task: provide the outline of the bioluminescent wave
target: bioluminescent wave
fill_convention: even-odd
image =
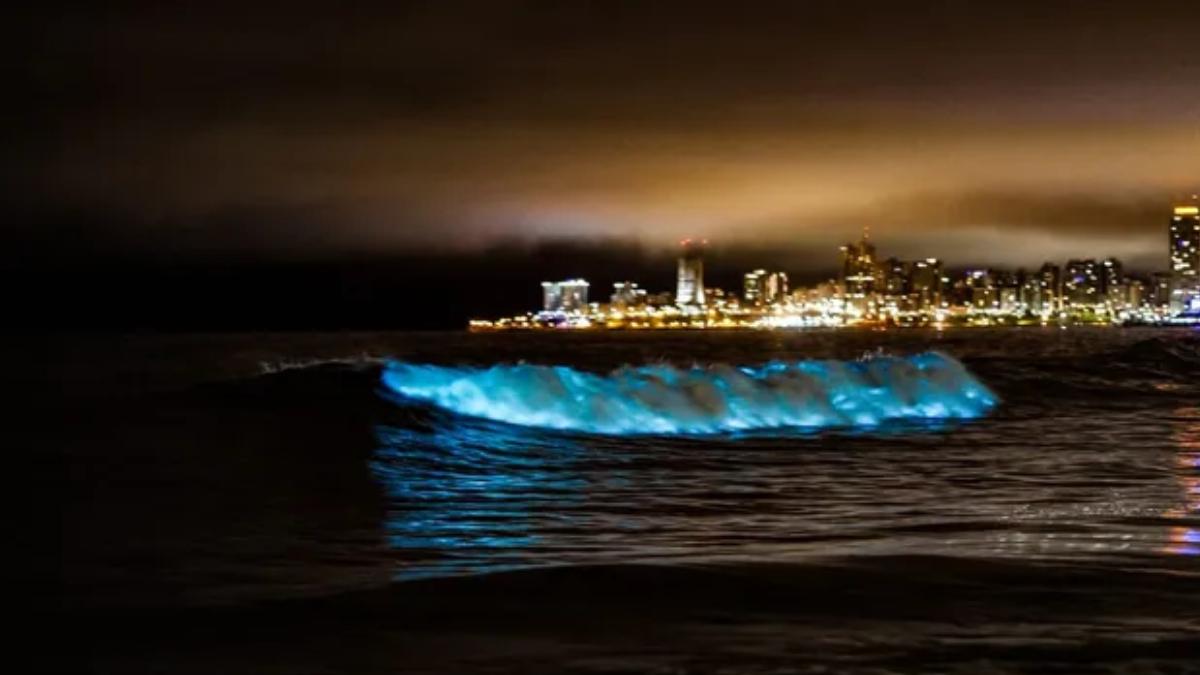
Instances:
[[[484,368],[439,366],[392,362],[383,370],[382,381],[389,390],[409,399],[424,401],[456,413],[526,426],[606,434],[706,434],[797,427],[814,428],[876,425],[889,420],[971,419],[985,415],[998,399],[957,360],[935,351],[906,357],[882,356],[856,361],[822,361],[772,362],[762,366],[740,367],[723,364],[679,368],[663,364],[621,368],[608,374],[594,374],[565,366],[499,365]]]

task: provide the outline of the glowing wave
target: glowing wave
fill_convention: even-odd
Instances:
[[[965,419],[983,416],[995,403],[997,398],[958,361],[935,351],[907,357],[882,356],[859,361],[823,361],[773,362],[757,367],[738,367],[722,364],[682,369],[666,365],[626,367],[605,375],[583,372],[566,366],[498,365],[486,368],[452,367],[391,362],[382,373],[383,384],[393,392],[459,413],[520,425],[608,434],[721,433],[773,428],[872,425],[894,419]]]

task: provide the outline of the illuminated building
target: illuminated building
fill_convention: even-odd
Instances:
[[[1020,300],[1020,291],[1019,276],[1010,272],[995,269],[992,273],[992,282],[995,289],[995,303],[993,307],[1001,313],[1010,316],[1024,313]]]
[[[1017,274],[1018,284],[1018,305],[1022,314],[1044,314],[1044,303],[1040,281],[1037,274],[1027,273],[1024,269],[1020,269]]]
[[[614,283],[614,291],[610,299],[611,304],[616,308],[621,309],[633,308],[643,306],[647,304],[647,294],[644,289],[640,289],[636,283],[626,281]]]
[[[1200,274],[1200,206],[1176,206],[1170,228],[1170,270],[1174,275],[1186,279],[1196,279]]]
[[[1102,261],[1100,268],[1101,292],[1104,298],[1111,306],[1118,307],[1123,306],[1126,302],[1126,290],[1125,279],[1121,262],[1114,258],[1107,258]]]
[[[588,307],[588,282],[582,279],[572,279],[556,282],[542,282],[543,294],[543,312],[585,312]]]
[[[647,304],[652,307],[664,307],[673,305],[674,301],[674,297],[670,291],[664,291],[647,295],[646,300]]]
[[[676,304],[682,307],[701,307],[705,305],[705,299],[703,275],[703,247],[706,242],[695,243],[690,239],[686,239],[681,244],[681,253],[678,259],[677,272],[677,283],[675,300]]]
[[[999,308],[999,301],[997,288],[990,270],[973,270],[967,273],[966,280],[966,285],[969,290],[969,302],[971,309],[979,311],[991,311]]]
[[[1135,279],[1128,279],[1124,299],[1126,307],[1134,309],[1142,307],[1145,299],[1145,285],[1141,280]]]
[[[927,258],[906,262],[893,257],[880,260],[866,230],[859,241],[842,246],[839,276],[823,284],[791,291],[787,274],[760,268],[744,274],[741,294],[704,286],[704,241],[684,240],[678,260],[676,289],[650,293],[630,281],[616,282],[608,304],[588,303],[588,283],[580,278],[543,283],[543,311],[496,319],[471,319],[470,330],[547,329],[710,329],[743,328],[788,329],[866,325],[874,329],[910,326],[974,326],[1060,324],[1190,325],[1200,323],[1200,207],[1176,205],[1171,222],[1171,269],[1149,275],[1127,274],[1117,258],[1069,260],[1063,268],[1049,261],[1036,270],[975,269],[950,277],[939,259]]]
[[[1043,264],[1037,274],[1037,282],[1040,289],[1041,305],[1041,313],[1046,314],[1057,312],[1062,309],[1062,275],[1060,267],[1048,262]]]
[[[850,243],[841,247],[842,257],[840,280],[843,291],[843,302],[848,312],[856,313],[862,316],[871,316],[874,312],[872,297],[876,290],[876,284],[879,274],[876,259],[875,247],[869,240],[869,232],[864,228],[863,238],[857,243]]]
[[[941,307],[943,300],[943,285],[947,280],[943,277],[942,262],[935,258],[928,258],[912,262],[908,279],[909,291],[914,306],[919,310],[923,310],[933,307]]]
[[[885,295],[894,298],[906,295],[909,284],[909,273],[908,266],[899,259],[892,257],[886,260],[882,266],[882,290]]]
[[[748,306],[757,306],[762,304],[764,280],[767,272],[763,269],[758,269],[744,274],[743,285],[743,299]]]
[[[1200,297],[1200,207],[1193,205],[1182,205],[1174,207],[1169,233],[1169,245],[1171,284],[1170,310],[1174,313],[1186,311],[1192,306],[1194,298]]]
[[[768,276],[767,288],[768,292],[769,303],[776,303],[785,301],[789,293],[789,281],[786,272],[775,272]]]
[[[1101,300],[1101,279],[1098,264],[1092,259],[1070,259],[1065,267],[1062,284],[1064,304],[1074,308],[1093,307]]]
[[[1000,286],[997,291],[997,295],[999,311],[1005,314],[1014,315],[1022,313],[1021,308],[1019,287],[1015,286]]]
[[[781,272],[768,272],[763,269],[758,269],[744,275],[743,288],[743,298],[748,306],[760,306],[780,303],[785,301],[789,293],[787,273]]]
[[[1152,275],[1152,282],[1149,300],[1153,307],[1164,310],[1170,307],[1173,284],[1172,281],[1173,275],[1169,272],[1157,272]]]

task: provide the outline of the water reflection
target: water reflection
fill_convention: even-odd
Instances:
[[[570,467],[578,449],[569,438],[530,433],[517,427],[476,420],[432,419],[430,424],[404,428],[381,426],[376,429],[380,444],[371,468],[391,500],[384,526],[389,545],[401,555],[396,577],[403,579],[494,571],[531,564],[530,551],[547,544],[544,533],[539,533],[534,521],[568,518],[563,512],[568,502],[578,500],[586,484]]]
[[[1174,411],[1172,438],[1178,449],[1175,471],[1181,487],[1180,503],[1164,513],[1164,517],[1180,523],[1169,527],[1165,552],[1180,555],[1200,555],[1200,528],[1196,522],[1200,515],[1200,407],[1183,407]]]
[[[1081,441],[1076,430],[1068,435],[1081,448],[1106,447],[1119,454],[1068,451],[1064,437],[1054,436],[1057,419],[1034,426],[1047,436],[1042,444],[997,444],[999,421],[956,428],[926,426],[785,435],[629,438],[556,432],[458,416],[432,408],[408,408],[417,419],[378,428],[372,471],[389,499],[384,528],[399,579],[483,573],[524,567],[582,563],[788,561],[830,556],[904,553],[1065,558],[1200,554],[1200,407],[1189,406],[1147,422],[1140,411]],[[1152,448],[1137,443],[1145,438],[1157,439]]]

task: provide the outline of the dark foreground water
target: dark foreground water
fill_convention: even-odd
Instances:
[[[63,650],[42,655],[45,671],[230,673],[510,672],[517,673],[1059,672],[1200,673],[1200,337],[1189,331],[1018,329],[956,332],[240,335],[60,339],[37,404],[45,418],[23,441],[40,463],[38,494],[61,517],[57,549],[43,563],[57,578],[39,603]],[[979,419],[883,419],[846,427],[827,411],[808,427],[715,428],[685,435],[630,435],[609,407],[601,412],[623,435],[586,433],[595,401],[570,408],[571,429],[549,430],[509,422],[560,418],[566,389],[553,387],[483,420],[403,397],[382,383],[384,359],[462,367],[522,362],[567,365],[584,377],[629,365],[759,366],[773,360],[855,359],[880,347],[899,356],[935,349],[958,359],[999,402]],[[703,412],[733,419],[702,392]],[[747,418],[778,421],[778,410]]]

